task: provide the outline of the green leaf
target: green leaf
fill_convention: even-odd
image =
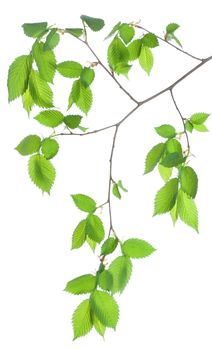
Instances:
[[[144,174],[146,174],[152,171],[154,171],[153,170],[160,160],[164,152],[165,148],[165,144],[163,143],[159,143],[151,149],[147,155],[145,163],[145,170]]]
[[[166,151],[169,153],[176,153],[174,152],[181,154],[182,156],[182,147],[179,141],[175,139],[171,139],[166,142]]]
[[[86,220],[84,220],[79,223],[74,231],[72,238],[72,249],[77,249],[81,247],[84,243],[86,239],[86,235],[85,231],[86,225]]]
[[[84,67],[81,73],[80,78],[81,81],[85,88],[89,87],[92,83],[93,82],[95,77],[95,73],[93,69],[92,68]]]
[[[193,124],[193,128],[197,131],[202,132],[208,132],[209,131],[207,127],[203,124],[199,125],[197,124]]]
[[[187,120],[185,124],[186,130],[190,132],[191,134],[194,128],[192,123],[188,120]]]
[[[30,75],[29,82],[29,90],[32,97],[36,105],[40,107],[49,108],[53,107],[53,94],[51,89],[46,81],[42,79],[37,71],[32,70]]]
[[[142,46],[142,42],[141,39],[137,39],[135,40],[129,44],[128,48],[129,56],[129,61],[133,61],[139,58]]]
[[[73,328],[74,332],[74,339],[72,340],[75,340],[80,337],[84,336],[90,332],[93,326],[92,322],[91,317],[90,300],[88,299],[89,300],[84,300],[76,309],[73,314],[72,319]]]
[[[123,185],[121,180],[119,180],[117,184],[120,189],[125,192],[129,192],[128,191]]]
[[[91,274],[87,274],[76,278],[68,282],[64,291],[77,295],[85,294],[90,293],[95,289],[96,285],[96,276],[95,276]]]
[[[93,252],[95,252],[95,251],[97,244],[96,242],[89,238],[91,237],[87,236],[86,235],[86,240],[88,244],[89,245]]]
[[[186,159],[182,156],[183,155],[177,152],[173,152],[175,153],[170,153],[165,156],[160,164],[164,166],[164,167],[171,168],[175,166],[179,166],[177,165],[182,164],[185,160]]]
[[[117,238],[116,238],[111,237],[107,239],[103,244],[101,248],[101,255],[106,255],[110,254],[114,252],[118,244],[118,242]]]
[[[152,33],[147,33],[141,40],[142,44],[147,47],[151,48],[155,48],[155,47],[159,46],[159,42],[156,35]]]
[[[41,34],[45,33],[45,32],[47,28],[47,22],[41,22],[39,23],[26,23],[22,25],[25,35],[30,36],[28,37],[36,38],[40,36]]]
[[[176,136],[176,132],[175,128],[172,125],[166,124],[162,125],[160,127],[156,127],[155,129],[158,135],[165,138],[172,138]]]
[[[131,26],[129,24],[123,23],[124,24],[120,25],[119,30],[119,34],[122,39],[126,45],[127,44],[128,44],[133,38],[135,34],[135,29]]]
[[[155,202],[154,215],[161,214],[168,212],[174,207],[176,200],[178,192],[178,180],[179,179],[175,178],[170,180],[160,189],[156,195],[155,200]]]
[[[170,40],[172,40],[173,39],[181,48],[182,46],[182,45],[180,41],[174,34],[172,34],[168,35],[170,36]]]
[[[104,337],[105,331],[106,331],[106,327],[102,324],[94,313],[91,313],[92,321],[94,327],[99,334]]]
[[[143,240],[135,238],[131,238],[133,239],[129,239],[122,244],[122,250],[123,254],[131,258],[143,258],[148,256],[152,254],[156,249],[152,247],[149,243]]]
[[[102,243],[100,242],[104,239],[105,233],[105,232],[103,224],[100,218],[97,216],[93,214],[89,214],[87,218],[86,227],[86,234],[94,241],[98,243]]]
[[[111,290],[114,293],[120,292],[121,294],[125,288],[130,279],[132,271],[132,263],[129,257],[124,256],[120,256],[113,260],[109,267],[108,271],[111,273],[113,280],[113,284]]]
[[[152,69],[154,62],[153,54],[152,53],[150,48],[145,46],[143,46],[140,53],[139,60],[140,65],[147,74],[149,75]]]
[[[181,220],[185,223],[193,228],[198,232],[198,213],[197,208],[193,199],[191,198],[185,193],[181,190],[180,190],[178,195],[177,208],[178,213]]]
[[[121,196],[118,185],[115,183],[113,186],[112,191],[113,195],[119,199],[121,199]]]
[[[49,160],[56,156],[59,150],[59,146],[58,142],[55,139],[47,138],[42,141],[42,145],[41,150],[45,158]]]
[[[169,34],[173,34],[180,26],[178,24],[174,23],[170,23],[166,28],[167,33]]]
[[[66,61],[57,65],[57,69],[60,74],[65,77],[70,78],[76,78],[80,77],[81,74],[83,69],[82,65],[80,63],[73,61]]]
[[[120,63],[119,63],[114,67],[114,71],[119,75],[124,75],[127,79],[128,77],[129,71],[131,70],[132,66],[126,63],[122,62]]]
[[[78,106],[77,107],[81,109],[81,111],[85,113],[87,115],[92,105],[93,99],[92,92],[89,86],[86,89],[80,80],[76,80],[73,84],[71,93],[69,97],[69,109],[74,103]]]
[[[91,295],[90,301],[91,305],[91,309],[92,311],[100,321],[101,323],[107,327],[109,327],[115,329],[118,321],[119,315],[119,309],[117,304],[114,298],[106,292],[95,290]]]
[[[38,187],[44,192],[46,192],[49,194],[56,177],[56,173],[55,169],[50,161],[45,159],[46,158],[41,155],[37,154],[30,157],[28,165],[28,169],[29,175],[33,183]]]
[[[30,93],[29,89],[27,89],[22,96],[22,98],[23,108],[27,111],[28,115],[29,115],[31,111],[33,106],[34,106],[34,102]]]
[[[97,32],[95,31],[100,31],[104,26],[105,25],[104,20],[97,18],[91,17],[84,15],[83,15],[80,17],[82,21],[86,23],[91,30]]]
[[[64,118],[64,122],[69,128],[74,129],[78,128],[81,122],[82,116],[78,115],[69,115]]]
[[[101,289],[108,291],[111,291],[113,283],[113,278],[111,274],[108,270],[104,270],[104,271],[100,273],[98,279],[98,283]]]
[[[190,166],[187,166],[183,167],[180,173],[180,181],[182,190],[190,196],[190,197],[195,198],[196,194],[197,194],[198,184],[198,178],[196,173]]]
[[[73,36],[78,38],[81,37],[84,32],[84,30],[80,28],[67,28],[66,27],[65,32],[70,34],[73,35]]]
[[[198,125],[203,124],[206,120],[207,122],[207,120],[210,115],[211,114],[203,113],[196,113],[192,115],[190,119],[190,121],[192,124],[196,124]]]
[[[57,29],[52,29],[49,33],[47,37],[43,48],[45,52],[46,51],[49,50],[53,50],[59,43],[60,39],[60,35],[57,33]]]
[[[8,96],[9,102],[14,100],[18,97],[24,94],[24,93],[27,89],[28,85],[30,70],[31,72],[32,62],[32,57],[29,55],[24,55],[16,58],[10,66],[9,68],[7,84],[8,88]]]
[[[113,28],[111,31],[104,40],[107,40],[108,39],[115,34],[116,34],[119,29],[121,25],[121,22],[118,22]]]
[[[170,178],[172,174],[173,170],[172,168],[168,168],[163,166],[164,165],[158,164],[158,169],[161,176],[164,181],[167,182]]]
[[[96,203],[91,197],[81,194],[76,194],[71,196],[74,202],[78,209],[79,209],[85,212],[91,213],[95,212],[96,208]]]
[[[120,63],[128,63],[129,58],[129,54],[128,50],[121,40],[116,36],[111,43],[108,48],[108,60],[109,66],[113,69]]]
[[[174,225],[175,225],[178,219],[177,203],[177,200],[173,208],[171,209],[170,214]]]
[[[33,119],[35,119],[41,124],[45,126],[54,128],[58,126],[63,123],[64,119],[64,115],[59,111],[55,110],[46,110],[41,112]]]
[[[15,149],[22,155],[24,156],[33,154],[34,153],[38,152],[41,146],[41,140],[39,136],[35,135],[30,135],[26,137],[18,144],[18,145]]]

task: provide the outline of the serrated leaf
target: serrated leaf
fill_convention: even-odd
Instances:
[[[104,337],[105,331],[106,331],[106,327],[101,323],[95,314],[96,313],[91,313],[92,321],[94,327],[99,334]]]
[[[101,248],[101,255],[106,255],[110,254],[114,252],[118,244],[118,240],[115,238],[111,237],[107,239],[103,244]]]
[[[177,203],[177,200],[173,208],[171,209],[170,214],[174,225],[175,225],[178,219]]]
[[[193,129],[193,125],[188,119],[185,124],[186,130],[190,132],[191,134],[192,132],[194,128]]]
[[[115,329],[118,321],[119,315],[119,309],[117,304],[114,298],[106,292],[95,290],[91,295],[90,301],[91,303],[91,309],[93,313],[97,316],[101,323],[107,327]]]
[[[69,115],[64,118],[64,122],[69,128],[74,129],[78,128],[81,122],[82,117],[79,115]]]
[[[128,63],[129,57],[129,53],[127,48],[120,39],[116,36],[111,43],[108,48],[108,60],[109,66],[113,69],[120,63]]]
[[[49,108],[53,107],[53,94],[51,89],[46,81],[42,79],[37,71],[32,70],[29,79],[29,90],[35,104],[39,106],[40,107]]]
[[[85,88],[81,81],[80,80],[76,80],[73,84],[71,94],[70,92],[69,100],[69,104],[68,109],[75,103],[77,107],[81,109],[81,111],[85,113],[87,115],[92,105],[93,99],[92,91],[91,91],[90,87]]]
[[[175,153],[170,153],[165,156],[160,164],[164,166],[164,167],[171,168],[179,165],[180,164],[184,163],[185,159],[181,154],[177,152],[173,152]]]
[[[198,184],[198,178],[196,173],[190,166],[187,166],[183,167],[180,173],[180,181],[182,190],[190,196],[190,197],[195,198],[196,194],[197,194]]]
[[[41,140],[39,136],[35,135],[30,135],[26,137],[18,144],[18,145],[15,149],[22,155],[24,156],[33,154],[34,153],[38,152],[41,146]]]
[[[197,131],[202,132],[208,132],[209,131],[207,127],[203,124],[199,125],[197,124],[193,124],[193,128]]]
[[[71,196],[74,202],[78,209],[79,209],[85,212],[91,213],[95,212],[96,208],[96,203],[91,197],[81,194],[76,194]]]
[[[28,169],[29,175],[33,183],[38,187],[44,192],[46,192],[49,194],[56,177],[56,173],[55,169],[50,161],[45,159],[46,158],[41,155],[37,154],[30,157],[28,165]]]
[[[90,293],[95,289],[96,285],[96,276],[95,276],[91,274],[87,274],[78,277],[68,282],[64,290],[64,291],[77,295],[85,294]]]
[[[145,170],[144,174],[146,174],[154,170],[155,166],[157,165],[161,158],[164,152],[165,148],[165,144],[163,143],[159,143],[151,149],[147,155],[145,163]]]
[[[121,22],[118,22],[113,28],[111,31],[104,40],[107,40],[108,39],[115,34],[116,34],[119,29],[119,28],[121,24]]]
[[[113,279],[112,275],[108,270],[104,270],[104,271],[100,273],[98,279],[98,283],[101,289],[108,291],[111,291],[113,283]]]
[[[122,244],[122,250],[123,254],[131,258],[143,258],[148,256],[152,254],[156,249],[147,242],[143,240],[135,238],[131,238],[133,239],[129,239]]]
[[[154,48],[158,46],[159,46],[159,42],[156,35],[152,33],[146,33],[148,34],[144,35],[142,39],[141,40],[141,41],[143,45],[148,47],[150,48]]]
[[[95,76],[95,73],[93,69],[88,67],[84,67],[81,73],[80,78],[80,79],[82,83],[86,88],[90,86],[94,80]]]
[[[84,32],[84,30],[80,28],[67,28],[66,27],[65,32],[70,34],[73,35],[73,36],[78,38],[81,37]]]
[[[72,249],[77,249],[81,247],[84,243],[86,238],[85,227],[86,229],[86,220],[82,220],[77,226],[75,230],[74,231],[72,238]]]
[[[119,34],[122,39],[126,45],[127,44],[133,39],[133,38],[135,34],[135,29],[131,26],[128,24],[124,23],[120,25],[119,30]]]
[[[63,123],[64,119],[64,115],[59,111],[55,110],[46,110],[41,112],[34,118],[34,119],[38,121],[41,124],[45,126],[54,128],[58,126]]]
[[[59,146],[58,142],[55,139],[47,138],[42,141],[42,145],[41,150],[45,158],[49,160],[56,156],[59,150]]]
[[[104,26],[105,25],[104,20],[97,18],[91,17],[89,16],[83,15],[80,17],[82,21],[86,23],[91,30],[97,32],[95,31],[100,31]]]
[[[24,94],[24,93],[27,89],[28,85],[30,70],[31,72],[32,62],[32,57],[29,55],[24,55],[17,57],[9,67],[7,83],[8,89],[8,98],[9,102],[14,100],[20,96]]]
[[[88,244],[89,245],[93,252],[95,252],[95,251],[97,244],[96,242],[89,238],[91,237],[87,236],[86,235],[86,240]]]
[[[185,223],[193,228],[198,232],[198,213],[196,205],[193,199],[189,197],[186,193],[181,190],[180,190],[178,195],[177,206],[177,211],[181,220]]]
[[[210,115],[211,114],[203,113],[196,113],[192,115],[190,119],[190,121],[192,124],[196,124],[198,125],[203,124],[206,120],[207,122],[207,120]]]
[[[154,61],[153,55],[150,48],[145,46],[143,46],[140,53],[139,60],[140,65],[147,74],[149,75],[153,67]]]
[[[72,321],[74,333],[74,339],[72,340],[75,340],[80,337],[84,336],[90,332],[93,326],[91,317],[90,300],[88,299],[86,300],[85,300],[78,306],[74,312],[72,317]]]
[[[124,75],[127,79],[128,77],[129,71],[131,70],[132,66],[126,63],[120,62],[122,63],[118,63],[114,68],[115,73],[119,75]]]
[[[170,211],[174,206],[177,198],[178,190],[178,180],[179,179],[175,178],[170,180],[160,189],[156,195],[155,200],[154,215],[162,214]]]
[[[30,36],[28,37],[36,38],[40,36],[40,35],[46,31],[47,27],[47,22],[41,22],[37,23],[26,23],[22,25],[25,35]]]
[[[167,25],[166,30],[168,34],[173,34],[180,26],[176,23],[169,23],[171,24]]]
[[[132,271],[132,265],[131,261],[129,257],[123,256],[119,256],[111,263],[108,270],[111,274],[113,279],[113,284],[111,290],[114,293],[120,292],[121,294],[125,288],[130,279]]]
[[[169,153],[178,153],[182,155],[182,147],[179,141],[175,139],[171,139],[166,142],[166,151]]]
[[[93,214],[89,214],[86,221],[86,234],[94,241],[98,243],[102,243],[100,242],[104,239],[105,233],[104,227],[102,222],[100,218],[97,216]]]
[[[135,40],[129,44],[128,48],[129,56],[129,61],[133,61],[139,58],[142,46],[142,42],[141,39],[137,39]]]
[[[113,194],[116,198],[121,199],[121,196],[118,185],[116,184],[117,183],[113,184],[112,192]]]
[[[65,77],[70,78],[76,78],[80,77],[81,74],[83,69],[82,65],[80,63],[73,61],[64,61],[57,65],[57,69],[60,74]]]
[[[47,37],[43,47],[44,51],[51,50],[52,50],[58,45],[60,40],[60,36],[57,32],[57,29],[52,29],[49,33]]]
[[[156,131],[159,136],[166,138],[172,138],[176,136],[176,130],[173,126],[168,124],[165,124],[155,128]]]
[[[22,96],[22,98],[23,108],[27,111],[28,115],[29,115],[31,111],[33,106],[34,106],[34,102],[29,90],[30,89],[27,89]]]
[[[164,181],[167,182],[170,178],[172,174],[173,170],[172,168],[168,168],[163,166],[164,165],[158,164],[158,169],[161,176]]]

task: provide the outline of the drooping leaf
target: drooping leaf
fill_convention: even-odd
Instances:
[[[91,295],[91,296],[90,300],[92,313],[94,313],[103,325],[110,328],[116,329],[117,321],[118,323],[119,313],[119,309],[117,304],[114,298],[106,292],[95,290]]]
[[[43,47],[44,51],[51,50],[52,50],[58,45],[60,40],[60,36],[57,32],[57,29],[52,29],[49,33],[46,39],[45,43]]]
[[[198,178],[196,173],[190,166],[187,166],[183,167],[180,173],[180,181],[182,190],[190,196],[190,197],[195,198],[196,194],[197,194],[198,184]]]
[[[98,279],[98,283],[101,289],[108,291],[111,291],[113,283],[113,279],[112,275],[109,270],[104,270],[104,271],[100,273]]]
[[[160,189],[156,195],[155,200],[154,215],[162,214],[170,211],[174,206],[177,198],[178,190],[178,180],[179,179],[175,178],[170,180]]]
[[[84,67],[81,73],[80,78],[81,81],[85,88],[89,87],[92,83],[93,82],[95,77],[95,73],[93,69],[88,67]]]
[[[163,166],[164,165],[158,164],[158,169],[161,176],[164,181],[167,182],[170,178],[172,174],[173,170],[172,168],[168,168]]]
[[[118,242],[117,238],[116,238],[111,237],[107,239],[103,244],[101,248],[101,255],[106,255],[110,254],[114,252],[118,244]]]
[[[131,70],[132,66],[126,63],[122,62],[120,63],[118,63],[114,68],[114,72],[115,70],[116,74],[120,75],[124,75],[127,79],[128,77],[129,71]]]
[[[47,22],[42,22],[38,23],[26,23],[22,25],[25,35],[30,36],[28,37],[36,38],[40,36],[42,34],[44,34],[47,28]]]
[[[87,274],[76,278],[68,282],[64,290],[64,291],[77,295],[85,294],[90,293],[95,289],[96,285],[96,276],[95,276],[91,274]]]
[[[169,153],[176,153],[174,152],[181,154],[182,156],[182,147],[179,141],[175,139],[169,139],[166,143],[166,151]]]
[[[185,161],[185,159],[181,154],[177,152],[172,152],[174,153],[170,153],[165,156],[160,164],[164,166],[164,167],[171,168],[177,166]]]
[[[34,106],[34,102],[29,90],[30,89],[27,89],[22,96],[22,98],[23,108],[27,111],[28,115],[29,115],[31,111],[33,106]]]
[[[193,199],[188,196],[184,191],[180,190],[179,191],[177,203],[177,211],[181,220],[185,223],[193,228],[198,232],[198,213],[196,205]]]
[[[85,231],[86,225],[86,220],[82,220],[77,226],[75,230],[74,231],[72,238],[72,249],[77,249],[81,247],[84,243],[86,239],[86,235]]]
[[[128,44],[133,38],[135,34],[135,29],[131,26],[128,24],[124,23],[120,25],[119,30],[120,37],[121,37],[125,44]]]
[[[178,24],[174,23],[169,23],[171,24],[167,25],[166,30],[168,34],[173,34],[180,26]]]
[[[92,321],[94,327],[99,334],[104,337],[105,331],[106,331],[106,327],[102,324],[95,314],[96,313],[91,313]]]
[[[92,105],[93,99],[92,91],[91,91],[90,87],[85,88],[85,87],[81,81],[82,80],[76,80],[73,84],[71,93],[70,94],[69,99],[69,103],[68,110],[74,103],[78,106],[77,107],[81,109],[81,111],[85,113],[87,115]]]
[[[22,155],[24,156],[33,154],[39,151],[39,150],[41,146],[41,140],[39,136],[35,135],[30,135],[26,137],[25,137],[18,145],[15,149]]]
[[[129,239],[122,244],[122,250],[123,254],[131,258],[143,258],[148,256],[152,254],[155,250],[149,243],[143,240],[135,238],[131,238],[133,239]]]
[[[141,39],[137,39],[135,40],[130,43],[128,47],[129,57],[129,61],[133,61],[139,58],[142,46],[142,42]]]
[[[46,110],[41,112],[33,119],[35,119],[41,124],[45,126],[54,128],[58,126],[62,123],[64,119],[64,115],[59,111],[55,110]]]
[[[115,293],[119,292],[122,293],[130,279],[132,271],[132,263],[128,256],[119,256],[115,260],[114,259],[110,265],[108,270],[111,274],[113,279],[112,292]]]
[[[172,138],[176,136],[176,132],[175,128],[172,125],[166,124],[162,125],[160,127],[156,127],[155,129],[158,135],[162,136],[160,137],[168,138],[168,139]]]
[[[203,124],[199,125],[200,124],[193,124],[193,128],[197,131],[202,132],[208,132],[209,131],[207,127]]]
[[[74,202],[78,209],[79,209],[86,212],[91,213],[95,212],[96,208],[96,203],[91,197],[81,194],[76,194],[71,196]]]
[[[42,141],[42,145],[41,150],[45,158],[49,160],[56,156],[59,150],[59,146],[58,142],[54,139],[51,138],[47,138]]]
[[[202,124],[206,121],[207,121],[207,120],[210,115],[211,114],[203,113],[196,113],[192,115],[190,119],[190,122],[193,124],[201,125]]]
[[[113,185],[112,192],[115,197],[119,199],[121,199],[121,193],[120,193],[118,185],[116,183],[114,184]]]
[[[93,326],[91,317],[90,300],[88,299],[86,300],[85,300],[78,306],[74,312],[72,317],[72,321],[74,333],[74,339],[72,340],[75,340],[80,337],[84,336],[90,332]]]
[[[112,36],[117,33],[120,27],[121,23],[122,22],[118,22],[113,28],[111,31],[104,40],[106,40],[110,38]]]
[[[139,60],[140,65],[147,74],[149,75],[153,67],[154,61],[153,55],[150,48],[146,46],[143,46],[140,53]]]
[[[146,33],[148,34],[144,35],[142,39],[141,40],[141,41],[143,45],[148,47],[150,48],[154,48],[158,46],[159,46],[159,42],[156,35],[152,33]]]
[[[69,115],[64,118],[64,122],[69,128],[74,129],[78,128],[81,122],[82,116],[78,115]]]
[[[28,165],[28,169],[29,175],[33,183],[43,191],[43,192],[47,192],[49,195],[53,184],[55,180],[56,174],[55,168],[53,167],[52,163],[43,156],[38,154],[37,154],[30,157]]]
[[[46,81],[42,79],[37,71],[32,70],[30,75],[29,82],[29,90],[35,104],[39,106],[40,107],[49,108],[53,107],[53,94],[51,89]]]
[[[144,174],[146,174],[154,170],[154,169],[160,160],[165,150],[165,144],[163,143],[159,143],[151,149],[147,155],[145,163],[145,170]]]
[[[129,57],[129,53],[127,48],[120,39],[116,36],[113,40],[109,46],[108,51],[108,62],[110,67],[114,70],[115,70],[115,67],[120,63],[128,63]]]
[[[125,192],[129,192],[128,191],[123,185],[122,181],[120,179],[117,184],[120,189]]]
[[[86,225],[86,234],[94,241],[98,243],[102,243],[100,242],[104,239],[105,233],[104,227],[102,222],[100,218],[97,216],[93,214],[89,214],[87,218]]]
[[[73,35],[73,36],[78,38],[81,37],[84,32],[84,30],[80,28],[67,28],[66,27],[65,32],[70,34]]]
[[[82,21],[86,23],[91,30],[97,32],[95,31],[100,31],[104,26],[105,25],[104,20],[97,18],[91,17],[84,15],[83,15],[80,17]]]
[[[66,61],[62,62],[57,65],[57,69],[60,74],[65,77],[70,78],[76,78],[80,77],[81,74],[83,69],[82,65],[80,63],[73,61]]]
[[[24,94],[24,93],[27,89],[28,85],[30,70],[31,72],[32,63],[32,59],[31,55],[24,55],[16,58],[10,66],[9,68],[7,84],[8,88],[8,98],[9,102],[14,100],[18,97]]]

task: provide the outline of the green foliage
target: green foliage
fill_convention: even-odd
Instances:
[[[137,39],[133,41],[129,44],[128,49],[129,57],[129,61],[133,61],[139,58],[142,46],[142,42],[141,39]]]
[[[171,168],[180,165],[178,164],[182,164],[185,160],[185,159],[182,154],[177,152],[172,152],[174,153],[170,153],[165,156],[162,161],[161,164],[165,167]]]
[[[145,46],[143,46],[140,53],[139,60],[140,65],[147,74],[150,75],[150,73],[153,67],[154,61],[153,55],[151,49],[149,47]]]
[[[118,198],[119,199],[123,198],[122,197],[120,190],[125,191],[123,192],[128,192],[128,191],[123,185],[121,180],[118,182],[113,184],[112,192],[114,196]]]
[[[85,294],[90,293],[95,289],[96,285],[96,276],[95,276],[91,274],[87,274],[76,278],[68,282],[64,291],[77,295]]]
[[[164,165],[158,164],[158,168],[160,175],[165,182],[167,182],[170,178],[172,174],[173,170],[172,168],[168,168],[163,166]]]
[[[93,314],[91,314],[93,325],[95,329],[100,335],[104,337],[105,331],[106,331],[106,327],[102,324],[95,314],[94,312]]]
[[[129,239],[122,244],[122,250],[123,254],[131,258],[143,258],[148,256],[152,254],[155,250],[149,243],[143,240],[135,238],[131,238],[133,239]]]
[[[117,33],[121,25],[121,22],[118,22],[113,28],[111,31],[104,40],[106,40],[113,36],[113,35]]]
[[[61,62],[61,63],[57,65],[57,69],[60,74],[65,77],[70,78],[76,78],[80,77],[81,74],[83,69],[82,65],[80,63],[73,61],[64,61],[66,62]]]
[[[135,29],[131,26],[128,24],[124,23],[119,26],[119,33],[121,38],[124,42],[126,44],[130,43],[133,38],[135,34]]]
[[[53,81],[56,69],[56,59],[53,51],[51,50],[44,51],[44,43],[42,42],[36,42],[33,46],[33,55],[41,78],[47,82],[53,83]]]
[[[67,28],[66,27],[65,32],[70,34],[73,35],[73,36],[78,38],[82,36],[84,32],[84,30],[80,28]]]
[[[178,24],[174,23],[170,23],[166,28],[166,39],[167,41],[174,40],[178,45],[182,47],[181,43],[177,37],[175,36],[175,32],[180,26]]]
[[[97,32],[95,31],[100,31],[104,26],[105,25],[104,20],[97,18],[90,17],[85,15],[82,15],[81,17],[82,21],[86,23],[91,30]]]
[[[46,110],[41,112],[33,119],[35,119],[41,124],[45,126],[54,128],[58,126],[63,123],[64,118],[63,114],[60,112],[56,110]]]
[[[35,104],[39,106],[40,107],[49,108],[54,107],[53,104],[53,94],[51,89],[46,81],[42,79],[37,71],[32,70],[29,79],[29,90],[33,100]]]
[[[203,132],[208,132],[209,131],[207,127],[203,124],[202,125],[194,124],[193,123],[193,127],[196,131]]]
[[[23,108],[27,111],[28,115],[29,115],[34,105],[34,102],[29,90],[30,89],[27,89],[22,96],[22,98]]]
[[[32,63],[32,59],[31,55],[24,55],[16,58],[10,66],[9,68],[7,84],[8,88],[8,97],[9,101],[13,101],[14,100],[18,97],[24,94],[27,89],[28,85],[30,70],[31,72]]]
[[[190,166],[187,166],[183,167],[180,173],[180,182],[182,190],[190,196],[190,197],[195,198],[196,194],[197,194],[198,184],[198,178],[196,173]]]
[[[78,306],[74,312],[72,317],[72,321],[74,333],[74,339],[72,340],[75,340],[80,337],[84,336],[90,332],[93,326],[91,317],[90,300],[88,299],[86,300],[85,300]]]
[[[93,214],[89,214],[87,218],[86,227],[86,234],[94,241],[98,243],[102,243],[100,242],[104,239],[105,233],[104,227],[102,222],[100,218],[97,216]]]
[[[51,159],[56,156],[59,150],[59,146],[58,142],[54,139],[49,138],[45,138],[42,142],[42,146],[41,149],[42,153],[46,159],[50,160]]]
[[[144,174],[146,174],[154,170],[154,169],[160,160],[163,154],[164,154],[165,148],[165,144],[163,143],[159,143],[151,149],[147,155],[145,163],[145,170]]]
[[[98,278],[98,285],[99,285],[101,289],[108,291],[111,291],[112,290],[113,282],[113,277],[109,270],[103,270],[105,271],[101,272]]]
[[[77,80],[73,83],[72,90],[69,97],[69,104],[68,108],[69,110],[74,103],[75,103],[77,107],[81,109],[81,111],[85,113],[87,115],[90,110],[92,105],[93,99],[92,92],[90,88],[91,87],[85,87],[81,80],[79,80],[81,79]]]
[[[204,124],[205,120],[206,122],[210,114],[205,113],[201,112],[200,113],[196,113],[192,115],[189,119],[187,119],[185,126],[187,131],[191,132],[195,129],[196,131],[203,132],[208,132],[208,130],[206,126]]]
[[[166,124],[162,125],[160,127],[156,127],[155,129],[158,135],[162,136],[160,137],[168,138],[168,139],[172,138],[176,136],[176,132],[175,128],[172,125]]]
[[[86,225],[87,221],[86,220],[82,220],[77,226],[75,230],[74,231],[72,238],[72,249],[77,249],[81,247],[84,243],[86,239]]]
[[[185,223],[193,228],[198,232],[198,213],[196,205],[193,199],[188,196],[184,191],[180,190],[179,191],[177,205],[177,211],[181,220]]]
[[[64,118],[64,122],[69,128],[74,129],[78,128],[81,122],[82,117],[79,115],[69,115]]]
[[[110,254],[114,252],[118,244],[118,242],[117,238],[116,238],[111,237],[107,239],[103,244],[101,248],[101,255],[106,255]]]
[[[52,50],[58,45],[60,40],[60,36],[57,32],[57,29],[52,29],[49,33],[46,39],[45,43],[43,47],[44,51],[51,50]]]
[[[179,179],[175,178],[170,180],[160,189],[156,195],[155,200],[155,202],[154,215],[161,214],[168,212],[174,207],[177,198],[178,190],[178,180]]]
[[[95,73],[93,69],[91,68],[84,67],[84,68],[81,73],[80,78],[81,81],[85,88],[89,87],[92,83],[95,77]]]
[[[41,140],[39,136],[35,135],[30,135],[26,137],[25,137],[18,145],[15,149],[22,155],[24,156],[33,154],[39,151],[39,150],[41,146]]]
[[[25,35],[26,35],[33,38],[37,38],[44,34],[46,32],[47,28],[47,22],[41,22],[39,23],[26,23],[22,25]]]
[[[155,47],[159,46],[159,42],[157,36],[155,34],[151,33],[147,33],[146,36],[145,34],[141,40],[142,45],[150,48],[155,48]]]
[[[91,213],[95,212],[96,208],[96,203],[91,197],[81,194],[76,194],[71,196],[74,202],[78,209],[85,212]]]
[[[117,35],[113,40],[109,46],[108,51],[108,62],[110,67],[115,71],[116,71],[116,66],[121,63],[123,63],[127,64],[129,59],[129,53],[127,48],[119,38]]]
[[[111,273],[113,280],[113,284],[111,289],[112,293],[123,292],[126,286],[130,279],[132,271],[132,264],[130,259],[126,256],[120,256],[113,260],[109,267],[108,271]]]
[[[56,173],[55,169],[49,160],[45,159],[46,158],[39,154],[37,154],[30,157],[28,165],[28,169],[29,175],[33,183],[38,187],[44,192],[46,192],[49,194],[56,177]]]
[[[206,120],[207,122],[207,120],[210,115],[211,114],[203,113],[196,113],[192,115],[190,119],[190,120],[192,124],[196,124],[198,125],[203,124]]]
[[[175,139],[171,139],[166,142],[166,149],[167,153],[178,153],[182,155],[182,147],[179,141]]]

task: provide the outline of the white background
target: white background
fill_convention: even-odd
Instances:
[[[106,63],[107,42],[101,41],[116,22],[142,19],[140,23],[161,36],[166,25],[174,21],[181,25],[178,34],[186,50],[200,57],[206,57],[212,55],[210,1],[195,2],[191,1],[146,1],[114,2],[86,1],[74,2],[61,0],[57,2],[39,0],[33,3],[24,0],[14,1],[8,0],[1,10],[0,108],[1,112],[1,225],[0,248],[1,285],[0,310],[1,349],[8,350],[16,349],[29,350],[43,349],[60,350],[89,348],[102,350],[133,347],[146,350],[211,349],[212,288],[211,283],[212,256],[211,251],[212,240],[211,225],[211,153],[212,141],[210,133],[194,133],[191,137],[192,152],[196,155],[191,164],[197,171],[200,181],[197,199],[200,221],[200,235],[180,222],[174,229],[168,215],[152,218],[154,193],[164,184],[156,172],[143,177],[145,155],[152,146],[160,141],[153,128],[164,123],[172,123],[178,130],[182,130],[181,122],[167,93],[141,108],[120,128],[114,159],[114,176],[116,180],[122,179],[124,184],[129,190],[121,202],[113,198],[113,215],[117,233],[123,240],[129,237],[138,237],[148,240],[158,251],[144,261],[135,261],[132,279],[123,294],[117,298],[120,305],[120,320],[116,332],[108,331],[104,341],[94,331],[85,338],[72,342],[71,314],[83,298],[70,295],[62,291],[67,281],[81,274],[94,272],[98,265],[98,260],[85,245],[80,251],[70,251],[71,235],[76,225],[84,216],[73,205],[70,194],[83,193],[90,195],[100,203],[104,202],[107,194],[109,157],[112,138],[112,130],[96,135],[81,138],[69,137],[60,140],[60,153],[53,161],[57,171],[57,178],[50,197],[42,194],[30,181],[27,174],[27,157],[21,157],[13,148],[30,132],[48,136],[49,130],[28,117],[22,108],[20,98],[8,106],[6,83],[8,67],[15,57],[28,53],[32,43],[31,39],[24,36],[21,26],[24,22],[46,21],[61,27],[80,27],[80,15],[85,14],[105,19],[106,26],[102,32],[95,34],[90,33],[90,42]],[[147,77],[137,63],[130,74],[130,81],[119,79],[140,101],[170,84],[191,68],[198,62],[163,44],[160,48],[154,49],[155,63],[151,76]],[[92,129],[107,125],[119,120],[132,108],[133,104],[99,66],[96,70],[96,79],[93,86],[94,102],[92,110],[83,123]],[[212,112],[211,88],[212,61],[179,85],[174,91],[178,103],[185,118],[196,112]],[[93,59],[91,54],[70,36],[66,36],[56,50],[58,62],[65,60],[78,60],[83,64]],[[56,75],[55,84],[55,104],[64,112],[72,82]],[[207,124],[211,130],[212,124],[210,119]],[[37,110],[33,110],[32,117],[36,115]],[[107,222],[107,214],[102,215]]]

